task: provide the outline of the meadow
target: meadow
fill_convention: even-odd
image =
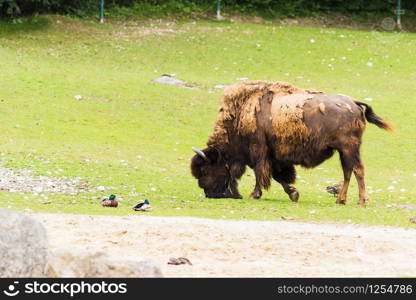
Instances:
[[[105,23],[54,16],[42,16],[15,24],[0,23],[0,161],[3,167],[32,170],[37,175],[77,178],[94,186],[107,186],[113,189],[101,193],[83,192],[77,195],[21,193],[0,190],[0,206],[21,211],[115,215],[138,214],[130,208],[140,201],[148,198],[154,210],[147,215],[204,217],[209,218],[271,220],[293,219],[297,221],[354,223],[414,227],[408,219],[416,214],[416,136],[415,131],[416,103],[416,35],[412,33],[379,32],[326,28],[281,26],[277,24],[240,24],[227,21],[191,20],[155,20]],[[362,156],[366,166],[366,183],[370,192],[371,201],[365,208],[357,207],[358,193],[354,177],[350,188],[347,206],[335,205],[335,198],[324,191],[325,186],[341,181],[342,173],[337,154],[317,168],[309,170],[297,168],[299,177],[296,185],[301,195],[299,203],[292,203],[276,181],[260,200],[247,199],[254,184],[253,172],[249,169],[240,182],[240,191],[245,199],[206,199],[189,170],[192,146],[203,148],[213,128],[222,91],[214,86],[233,84],[244,78],[251,80],[288,81],[299,87],[349,95],[372,105],[376,113],[394,124],[397,130],[392,134],[369,124],[363,138]],[[151,81],[163,74],[170,74],[190,84],[194,89],[159,84]],[[103,208],[97,198],[111,193],[122,199],[118,208]]]

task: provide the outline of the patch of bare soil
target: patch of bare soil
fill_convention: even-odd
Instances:
[[[108,38],[112,40],[120,40],[129,41],[130,39],[141,38],[147,36],[161,36],[174,35],[184,32],[179,30],[177,24],[173,21],[158,19],[123,21],[107,19],[105,23],[108,24],[112,24],[111,30],[104,26],[107,30],[102,30],[98,27],[90,26],[92,24],[96,23],[96,20],[82,21],[76,20],[69,17],[61,16],[49,16],[53,21],[54,26],[62,31],[84,33],[95,37]]]
[[[65,177],[60,178],[49,176],[42,176],[34,175],[31,170],[22,169],[16,170],[10,168],[0,167],[0,191],[2,190],[12,192],[29,192],[38,194],[41,193],[59,193],[75,195],[81,192],[90,190],[88,183],[82,181],[77,178],[73,179]]]
[[[313,17],[305,17],[274,19],[267,20],[257,16],[237,15],[233,15],[226,18],[234,23],[241,24],[247,23],[258,24],[272,24],[284,26],[314,27],[325,28],[338,28],[356,30],[377,30],[386,31],[386,30],[381,27],[383,21],[387,18],[391,19],[393,16],[388,14],[386,15],[378,15],[365,19],[365,21],[338,13],[329,13],[325,15]],[[407,19],[402,21],[403,30],[408,31],[415,31],[415,25],[414,18],[408,17]],[[393,30],[387,30],[388,32]]]
[[[157,27],[150,25],[148,26],[150,27],[140,26],[135,27],[131,26],[123,26],[112,32],[108,35],[117,40],[121,39],[125,40],[131,38],[136,38],[146,36],[160,36],[173,35],[177,34],[182,33],[182,31],[172,27],[171,28],[167,27],[165,28]]]
[[[164,276],[169,277],[362,277],[378,277],[416,276],[416,230],[399,228],[335,224],[314,224],[289,222],[214,220],[197,218],[157,217],[143,215],[111,216],[33,214],[46,228],[52,249],[69,248],[92,251],[101,250],[112,256],[120,258],[127,257],[131,259],[147,257],[160,264]],[[170,257],[185,257],[193,264],[168,265]]]

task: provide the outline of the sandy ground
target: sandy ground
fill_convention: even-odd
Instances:
[[[148,257],[158,263],[165,277],[359,277],[416,276],[416,230],[385,227],[373,227],[339,224],[313,224],[290,222],[213,220],[196,218],[156,217],[141,215],[134,215],[122,217],[108,216],[33,214],[47,228],[51,249],[81,249],[91,251],[100,250],[118,258]],[[194,265],[167,265],[170,257],[187,257]]]

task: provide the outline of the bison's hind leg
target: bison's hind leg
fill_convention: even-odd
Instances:
[[[359,199],[358,205],[363,206],[369,199],[366,193],[364,179],[364,166],[360,157],[359,145],[354,146],[356,147],[351,147],[340,150],[340,156],[341,164],[343,169],[344,177],[344,182],[341,190],[338,196],[336,203],[339,204],[345,204],[347,200],[347,193],[350,180],[353,171],[358,184],[360,201]]]
[[[294,166],[295,165],[283,165],[283,166],[276,162],[277,163],[273,163],[272,170],[272,175],[273,179],[280,183],[289,197],[293,202],[297,202],[299,198],[299,193],[295,187],[291,185],[295,182],[296,178],[296,170]]]

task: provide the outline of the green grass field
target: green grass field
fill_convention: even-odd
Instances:
[[[180,216],[237,219],[281,220],[282,215],[300,221],[359,223],[414,227],[409,221],[416,211],[394,207],[399,204],[416,204],[416,148],[415,129],[416,35],[411,33],[380,33],[327,28],[281,27],[270,24],[237,24],[211,21],[145,22],[125,24],[106,24],[51,16],[26,21],[20,24],[0,24],[0,97],[1,163],[6,167],[29,169],[40,175],[80,177],[94,186],[115,186],[112,192],[123,199],[118,209],[103,208],[95,197],[101,194],[82,193],[78,195],[47,195],[52,203],[42,205],[43,197],[0,191],[0,206],[18,210],[29,208],[36,212],[132,215],[131,206],[144,199],[149,199],[154,209],[149,215]],[[343,178],[337,155],[314,170],[298,169],[299,178],[296,185],[301,195],[300,202],[294,205],[276,182],[260,200],[247,199],[255,182],[250,169],[240,182],[240,191],[246,199],[206,199],[189,172],[189,160],[193,155],[191,146],[203,148],[212,131],[222,90],[213,88],[217,84],[233,84],[243,77],[255,80],[287,81],[304,88],[314,88],[330,93],[348,94],[358,99],[371,98],[375,112],[393,123],[398,130],[393,135],[368,124],[361,155],[366,165],[366,179],[372,200],[366,208],[357,207],[358,196],[355,179],[350,188],[348,205],[335,206],[335,199],[324,191],[325,186]],[[158,84],[150,81],[164,73],[171,74],[200,88],[196,90]],[[82,101],[75,100],[74,95],[82,95]]]

